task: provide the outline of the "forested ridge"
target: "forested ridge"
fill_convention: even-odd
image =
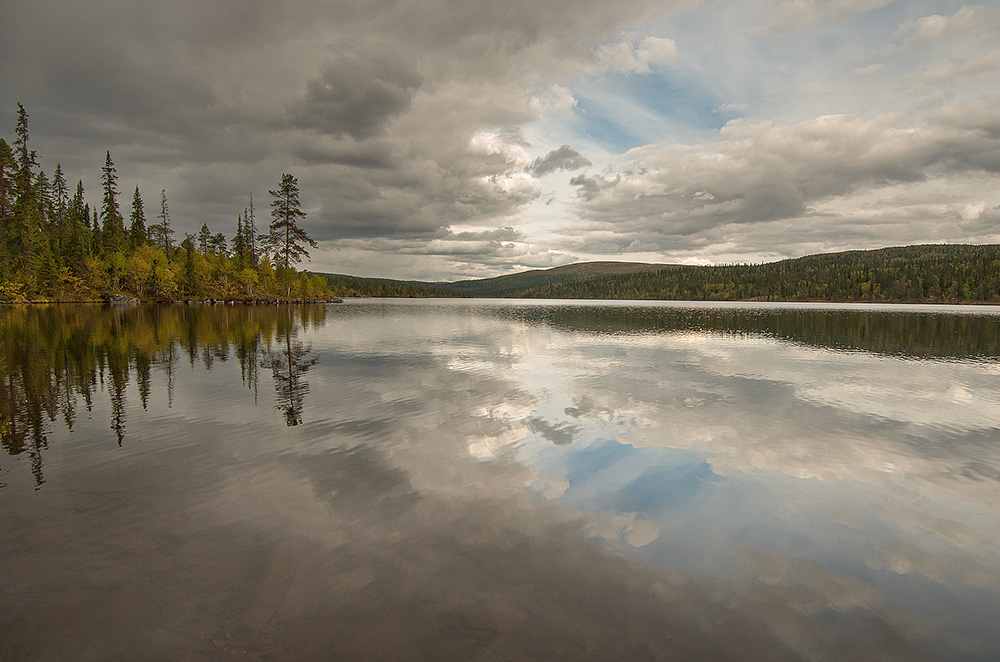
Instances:
[[[389,279],[359,277],[340,274],[331,274],[321,273],[332,292],[339,296],[418,298],[443,297],[455,296],[432,284],[418,281],[404,281]]]
[[[1000,245],[953,245],[931,244],[814,255],[771,263],[743,265],[673,267],[656,271],[645,271],[542,284],[515,291],[507,296],[535,298],[635,299],[690,300],[880,302],[1000,303]]]
[[[119,188],[117,168],[108,150],[102,170],[101,203],[90,205],[81,179],[73,189],[59,162],[50,176],[40,167],[37,152],[29,147],[28,113],[20,103],[13,143],[0,138],[0,302],[47,301],[89,301],[112,296],[125,296],[148,300],[208,299],[243,300],[308,299],[331,296],[324,278],[295,270],[294,265],[309,254],[305,247],[317,245],[296,223],[306,215],[300,208],[297,179],[286,173],[271,194],[271,224],[259,233],[251,195],[244,210],[234,210],[235,233],[229,241],[223,232],[212,232],[205,223],[199,232],[175,240],[166,189],[161,189],[154,208],[148,212],[139,188],[135,186],[129,209]]]
[[[577,263],[546,269],[531,270],[519,273],[490,278],[433,284],[436,288],[455,296],[504,297],[516,297],[529,288],[561,282],[574,281],[601,276],[675,268],[675,265],[625,262],[600,261]]]

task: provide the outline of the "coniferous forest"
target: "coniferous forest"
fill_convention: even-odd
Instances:
[[[74,187],[58,162],[50,176],[39,166],[39,157],[30,145],[28,114],[20,103],[13,144],[0,137],[0,302],[43,301],[85,301],[120,296],[156,301],[200,299],[239,300],[312,299],[332,296],[324,278],[294,268],[314,242],[297,223],[306,214],[301,210],[297,179],[285,173],[276,189],[270,191],[272,223],[259,230],[251,196],[246,207],[236,215],[233,239],[202,224],[200,232],[179,237],[173,225],[165,188],[148,207],[138,187],[129,196],[120,189],[116,165],[108,151],[102,168],[100,204],[90,205],[81,179]]]
[[[887,302],[912,303],[1000,303],[1000,245],[947,245],[933,244],[816,255],[756,265],[694,266],[674,266],[661,270],[609,275],[579,280],[551,283],[526,288],[511,295],[530,298],[653,299],[672,300]]]

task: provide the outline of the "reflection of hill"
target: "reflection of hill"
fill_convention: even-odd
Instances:
[[[940,358],[947,359],[1000,358],[1000,315],[984,315],[889,311],[885,309],[859,310],[840,310],[799,308],[703,307],[672,307],[612,305],[559,305],[494,308],[497,314],[529,322],[549,324],[574,331],[615,334],[634,333],[707,332],[772,337],[834,350],[858,350],[908,358]]]
[[[154,368],[166,374],[168,403],[172,402],[173,374],[181,355],[186,355],[192,366],[199,362],[209,371],[215,361],[239,360],[245,385],[256,393],[258,373],[264,351],[285,368],[282,374],[294,376],[294,384],[287,385],[299,413],[307,389],[298,364],[311,364],[306,356],[309,350],[293,339],[303,326],[323,324],[325,306],[191,306],[183,305],[110,308],[93,305],[65,306],[17,306],[0,310],[0,442],[9,455],[28,454],[37,484],[42,484],[42,453],[47,446],[49,426],[59,417],[72,430],[81,399],[89,412],[95,396],[106,389],[113,414],[109,426],[121,446],[126,432],[126,388],[134,378],[144,410],[151,395],[151,373]],[[285,348],[294,350],[282,358]]]

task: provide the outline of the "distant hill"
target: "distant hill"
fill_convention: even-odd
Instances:
[[[459,281],[451,283],[434,283],[434,287],[455,296],[486,297],[517,297],[529,289],[547,285],[582,280],[602,276],[648,272],[677,268],[680,265],[628,262],[602,261],[576,263],[547,269],[533,270],[491,278]]]
[[[669,269],[603,276],[534,286],[517,292],[515,296],[531,298],[574,298],[698,300],[883,302],[1000,303],[1000,245],[951,245],[931,244],[814,255],[764,264],[691,267],[686,266]]]
[[[622,262],[587,262],[490,278],[443,283],[362,278],[321,273],[337,295],[350,296],[547,298],[772,301],[896,302],[975,302],[1000,303],[1000,244],[962,245],[930,244],[812,255],[769,263],[709,266]]]
[[[326,280],[328,286],[335,296],[386,297],[417,297],[421,298],[436,297],[447,297],[452,295],[435,287],[433,283],[374,278],[366,278],[339,274],[317,273]]]
[[[607,261],[577,263],[541,270],[533,270],[484,279],[474,279],[452,282],[410,281],[376,278],[365,278],[339,274],[320,273],[336,296],[407,297],[510,297],[535,286],[607,275],[674,268],[678,265]]]

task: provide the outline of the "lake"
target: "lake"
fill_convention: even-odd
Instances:
[[[0,660],[671,660],[1000,660],[1000,309],[986,307],[358,299],[330,306],[17,306],[0,308]]]

